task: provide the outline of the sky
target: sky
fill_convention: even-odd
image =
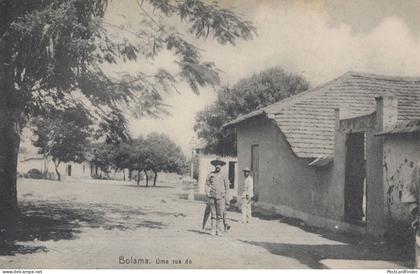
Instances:
[[[193,41],[201,49],[204,61],[213,61],[221,71],[222,85],[232,85],[238,80],[273,66],[282,66],[285,70],[302,75],[314,86],[333,79],[348,71],[357,71],[389,75],[420,76],[420,1],[414,0],[306,0],[224,0],[219,2],[221,6],[232,9],[254,24],[259,35],[251,41],[239,41],[235,46],[227,45],[223,46],[210,39]],[[180,83],[178,89],[181,95],[174,92],[164,95],[165,102],[171,105],[169,109],[172,115],[154,119],[130,119],[130,129],[134,137],[154,131],[165,133],[188,154],[190,148],[189,144],[194,135],[193,127],[195,114],[215,101],[216,91],[211,88],[201,89],[200,94],[196,95],[184,84]],[[136,22],[140,19],[138,7],[133,0],[113,0],[105,20],[119,25],[123,17],[124,22]],[[173,59],[167,52],[153,60],[155,65],[173,68]],[[117,69],[135,71],[144,69],[145,64],[140,62],[123,65]],[[170,21],[178,31],[185,31],[179,21]]]

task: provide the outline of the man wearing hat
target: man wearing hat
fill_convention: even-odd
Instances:
[[[244,182],[244,190],[242,194],[242,206],[241,210],[242,214],[242,222],[247,224],[250,220],[251,216],[251,200],[254,195],[253,190],[253,179],[251,175],[250,176],[251,170],[248,168],[243,169],[245,179]]]
[[[206,181],[205,188],[206,195],[208,199],[208,203],[210,204],[211,218],[211,235],[222,235],[222,221],[224,216],[225,206],[229,202],[228,197],[228,182],[225,178],[221,171],[221,167],[227,164],[219,158],[218,158],[210,162],[215,168],[208,176]]]

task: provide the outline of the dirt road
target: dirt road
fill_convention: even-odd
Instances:
[[[250,268],[405,268],[410,266],[402,257],[387,251],[383,248],[374,248],[351,238],[311,232],[301,227],[288,224],[277,219],[269,219],[254,218],[252,223],[245,225],[238,222],[240,215],[236,212],[229,212],[229,221],[232,227],[231,231],[221,237],[212,237],[200,228],[204,206],[203,202],[180,199],[180,194],[186,192],[186,187],[177,177],[159,182],[159,186],[154,188],[139,187],[129,183],[106,181],[85,181],[61,182],[21,179],[18,183],[18,189],[21,212],[21,221],[14,234],[6,234],[7,240],[0,247],[0,268],[172,268],[176,267],[189,268]]]

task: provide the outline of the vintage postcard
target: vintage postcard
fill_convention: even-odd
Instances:
[[[33,269],[35,274],[47,269],[387,269],[411,269],[420,267],[420,210],[420,0],[105,0],[0,0],[0,268],[9,273],[22,269]]]

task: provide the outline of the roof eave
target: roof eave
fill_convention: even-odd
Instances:
[[[417,130],[407,131],[384,131],[376,133],[375,136],[388,136],[405,135],[416,135],[420,134],[420,129],[415,129]]]
[[[267,115],[267,113],[263,110],[259,110],[243,115],[223,125],[222,128],[226,128],[237,125],[238,124],[248,120],[252,118],[259,117],[257,116]]]
[[[333,162],[334,160],[334,155],[325,155],[327,156],[322,156],[317,158],[310,163],[309,162],[309,166],[314,167],[326,167],[330,166]]]

